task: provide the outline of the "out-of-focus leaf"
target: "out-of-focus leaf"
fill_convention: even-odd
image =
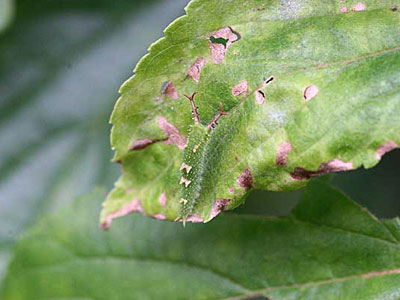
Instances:
[[[400,150],[396,150],[384,156],[381,162],[375,167],[367,171],[360,169],[356,171],[339,174],[333,178],[332,183],[339,188],[344,191],[352,198],[356,199],[359,204],[367,208],[379,217],[390,218],[400,215],[400,171]]]
[[[233,209],[243,202],[250,189],[285,190],[295,189],[305,185],[310,178],[331,172],[355,169],[361,166],[369,168],[377,164],[383,154],[397,147],[400,142],[400,14],[396,8],[398,1],[390,0],[346,1],[295,0],[291,1],[195,0],[186,8],[187,15],[176,20],[165,31],[165,37],[152,45],[148,53],[135,68],[135,76],[121,86],[121,96],[116,105],[111,120],[114,125],[111,137],[116,161],[122,163],[124,173],[106,200],[100,219],[104,227],[109,227],[114,218],[135,210],[159,219],[207,222],[224,209]],[[194,97],[200,122],[194,125],[190,104],[184,95],[191,96],[194,92],[198,92]],[[213,130],[207,128],[220,110],[220,103],[228,114],[221,117]]]
[[[381,222],[333,188],[322,182],[313,182],[305,189],[300,202],[288,218],[269,218],[250,216],[225,215],[206,225],[190,224],[184,228],[181,224],[157,221],[138,215],[118,220],[109,232],[102,232],[96,225],[99,201],[102,195],[95,193],[76,202],[71,208],[55,216],[45,218],[31,230],[24,234],[17,244],[14,258],[4,284],[1,297],[5,300],[72,298],[91,299],[223,299],[231,297],[246,299],[251,296],[261,295],[277,299],[395,299],[399,296],[400,275],[400,228],[398,220]]]
[[[0,38],[0,233],[0,270],[3,266],[16,234],[46,211],[52,211],[67,203],[77,195],[92,190],[95,185],[111,185],[117,175],[117,167],[109,163],[110,158],[108,117],[120,82],[131,73],[130,66],[144,53],[146,44],[161,35],[160,29],[177,16],[185,1],[123,1],[91,1],[87,0],[77,1],[62,0],[58,1],[37,0],[33,1],[18,1],[16,9],[17,19]]]
[[[0,0],[0,33],[8,26],[12,18],[14,10],[14,4],[13,0]]]

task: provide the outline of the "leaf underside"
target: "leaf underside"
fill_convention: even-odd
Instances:
[[[165,37],[152,45],[148,54],[137,65],[134,76],[121,87],[121,94],[111,118],[113,126],[111,139],[115,154],[114,160],[122,164],[123,174],[103,205],[101,224],[107,229],[114,218],[136,211],[160,219],[207,222],[224,209],[232,209],[243,203],[245,197],[252,188],[276,191],[292,190],[304,186],[310,178],[331,172],[351,170],[362,166],[369,168],[378,163],[383,154],[397,147],[400,142],[400,93],[400,14],[396,9],[399,1],[317,1],[193,0],[186,9],[187,15],[175,20],[165,31]],[[191,104],[185,95],[191,96],[195,91],[194,102],[200,123],[194,126]],[[225,113],[211,129],[207,128],[220,112],[220,102]],[[190,164],[185,159],[192,151],[195,155]],[[208,132],[200,136],[196,130],[197,126]]]
[[[398,219],[380,221],[339,192],[323,182],[313,181],[304,191],[301,200],[290,216],[283,218],[271,218],[225,214],[206,226],[199,224],[190,224],[183,228],[180,224],[160,222],[138,215],[118,220],[109,232],[99,231],[96,225],[98,200],[103,194],[95,193],[78,201],[69,209],[55,216],[45,218],[21,238],[17,245],[14,258],[0,294],[1,299],[144,299],[247,299],[253,296],[263,296],[275,299],[393,299],[399,298],[400,272],[400,223]]]

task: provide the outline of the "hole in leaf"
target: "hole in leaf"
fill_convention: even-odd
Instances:
[[[220,44],[224,45],[225,49],[227,45],[227,43],[229,40],[230,39],[225,39],[221,37],[217,38],[213,37],[215,36],[210,36],[210,41],[215,44]]]

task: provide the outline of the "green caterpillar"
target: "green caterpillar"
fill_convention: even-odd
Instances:
[[[198,198],[199,198],[201,190],[201,182],[203,177],[204,169],[205,149],[212,129],[216,126],[218,121],[223,116],[228,114],[223,111],[221,102],[219,112],[210,123],[206,126],[200,123],[196,105],[195,106],[194,97],[196,93],[191,96],[184,95],[190,100],[192,110],[194,123],[191,128],[188,138],[188,143],[183,154],[183,162],[181,166],[181,177],[180,181],[181,187],[180,212],[184,222],[185,222],[186,218],[192,214]]]

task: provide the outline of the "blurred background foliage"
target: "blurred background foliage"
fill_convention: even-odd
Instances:
[[[13,16],[14,10],[14,4],[13,0],[0,0],[0,32],[1,32],[7,27],[11,20]]]
[[[12,0],[0,0],[0,211],[0,282],[9,258],[15,238],[22,230],[36,222],[39,217],[48,212],[52,212],[72,202],[76,196],[91,191],[98,185],[110,189],[120,173],[119,167],[109,161],[112,155],[109,145],[109,115],[118,96],[118,89],[122,82],[131,76],[133,68],[140,57],[145,54],[150,43],[162,36],[162,30],[173,20],[184,13],[183,9],[189,0],[150,0],[144,1],[122,0],[20,0],[13,5]],[[378,166],[369,170],[362,169],[330,176],[328,179],[379,217],[392,217],[400,214],[400,151],[396,150],[386,155]],[[299,199],[299,192],[279,193],[254,191],[243,206],[231,213],[273,215],[286,215]],[[103,199],[99,199],[99,207]]]

